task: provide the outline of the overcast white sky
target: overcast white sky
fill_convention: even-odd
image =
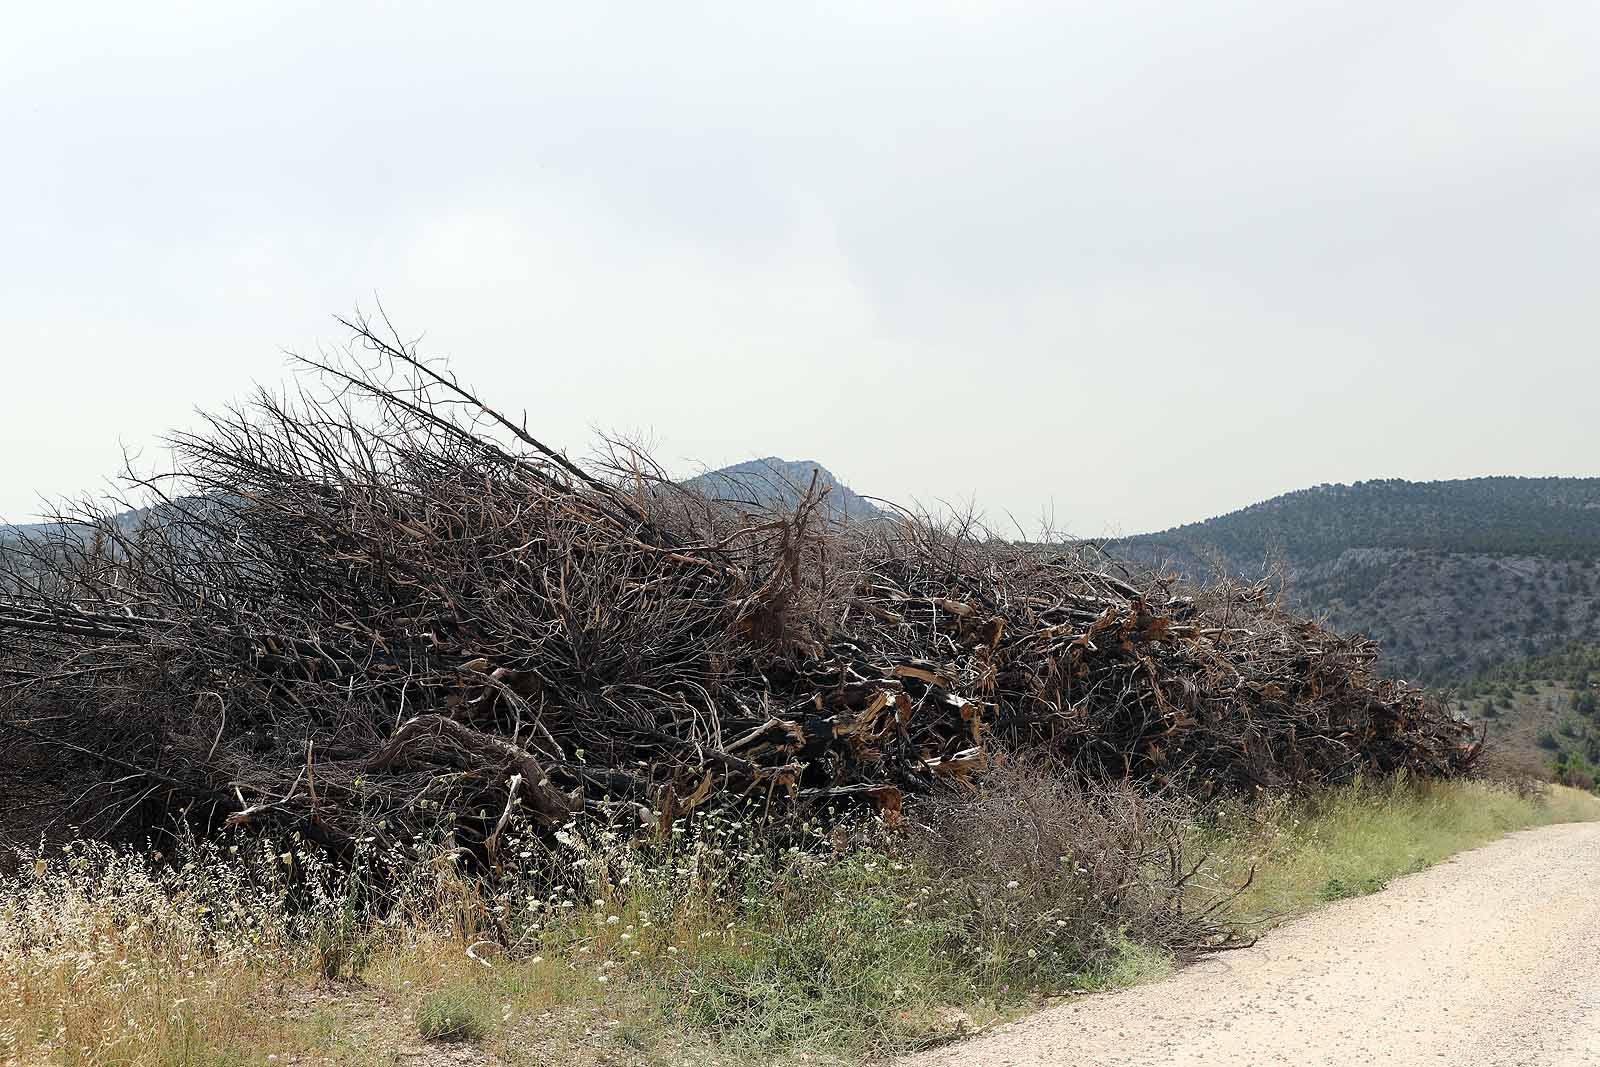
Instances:
[[[584,453],[594,427],[649,433],[669,467],[686,469],[770,454],[824,461],[858,490],[904,500],[975,499],[991,516],[1052,514],[1075,534],[1134,532],[1203,517],[1307,484],[1391,476],[1425,479],[1489,474],[1599,474],[1594,319],[1600,308],[1600,4],[1573,2],[1293,2],[923,3],[535,4],[11,4],[0,43],[0,518],[27,520],[44,496],[96,489],[132,447],[287,372],[283,350],[339,341],[331,316],[380,296],[399,324],[553,441]]]

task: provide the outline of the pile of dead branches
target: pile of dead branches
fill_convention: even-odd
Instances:
[[[0,729],[84,774],[62,818],[101,828],[180,809],[209,825],[291,827],[336,848],[447,821],[464,847],[489,856],[518,812],[552,827],[583,811],[668,823],[713,798],[739,797],[775,810],[866,801],[893,815],[903,794],[969,778],[1008,746],[1042,747],[1084,779],[1133,778],[1205,793],[1330,781],[1403,770],[1434,777],[1460,772],[1478,752],[1472,733],[1419,691],[1376,676],[1374,647],[1286,613],[1263,589],[1224,585],[1187,597],[1162,578],[1120,575],[1083,552],[1011,545],[965,526],[914,519],[839,524],[830,520],[815,485],[780,514],[729,506],[676,487],[639,452],[617,447],[579,466],[399,342],[359,322],[348,353],[308,363],[312,375],[292,398],[266,394],[173,441],[176,473],[140,481],[148,506],[136,515],[80,512],[10,552],[0,612]]]

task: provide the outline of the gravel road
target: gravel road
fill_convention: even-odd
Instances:
[[[906,1067],[1032,1067],[1036,1065],[1143,1067],[1158,1065],[1459,1065],[1471,1067],[1600,1065],[1600,824],[1571,824],[1519,833],[1392,884],[1381,893],[1335,904],[1269,934],[1254,948],[1213,957],[1157,983],[1065,1003],[970,1041],[904,1061]]]

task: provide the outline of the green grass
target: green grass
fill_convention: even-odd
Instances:
[[[974,986],[968,963],[957,956],[964,932],[953,916],[916,910],[927,882],[919,872],[865,852],[822,867],[793,888],[775,887],[755,922],[748,915],[672,971],[665,1008],[681,1025],[710,1034],[738,1051],[755,1054],[813,1046],[832,1051],[869,1054],[913,1047],[928,1035],[930,1015],[940,1006],[971,996]]]
[[[1078,984],[1079,990],[1087,992],[1108,991],[1156,980],[1169,976],[1176,969],[1177,961],[1171,952],[1161,947],[1144,944],[1122,937],[1116,941],[1114,954],[1107,961],[1087,971]]]
[[[1281,801],[1263,808],[1225,810],[1208,829],[1198,844],[1213,853],[1213,872],[1224,881],[1242,882],[1254,867],[1253,883],[1229,908],[1230,915],[1244,923],[1268,926],[1327,902],[1379,891],[1395,878],[1424,868],[1517,830],[1554,823],[1600,819],[1600,798],[1557,785],[1542,796],[1525,795],[1506,787],[1479,782],[1420,783],[1399,781],[1379,784],[1359,783],[1296,802]]]

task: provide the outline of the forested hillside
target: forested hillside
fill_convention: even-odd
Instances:
[[[1567,783],[1591,789],[1600,766],[1600,643],[1577,643],[1537,656],[1505,663],[1454,688],[1457,712],[1488,724],[1491,743],[1518,758],[1552,765]]]
[[[1219,551],[1234,566],[1248,568],[1277,553],[1298,567],[1336,559],[1349,548],[1380,548],[1501,556],[1541,556],[1564,559],[1590,559],[1600,555],[1600,478],[1489,478],[1419,483],[1395,479],[1315,487],[1286,494],[1216,518],[1122,541],[1123,548],[1190,562]]]
[[[1464,680],[1520,657],[1532,656],[1581,639],[1600,639],[1600,479],[1500,478],[1424,483],[1390,480],[1323,486],[1292,493],[1210,520],[1110,544],[1112,554],[1201,576],[1217,568],[1254,577],[1279,564],[1289,579],[1289,596],[1302,607],[1326,616],[1337,629],[1363,632],[1382,642],[1389,671],[1433,683]]]

